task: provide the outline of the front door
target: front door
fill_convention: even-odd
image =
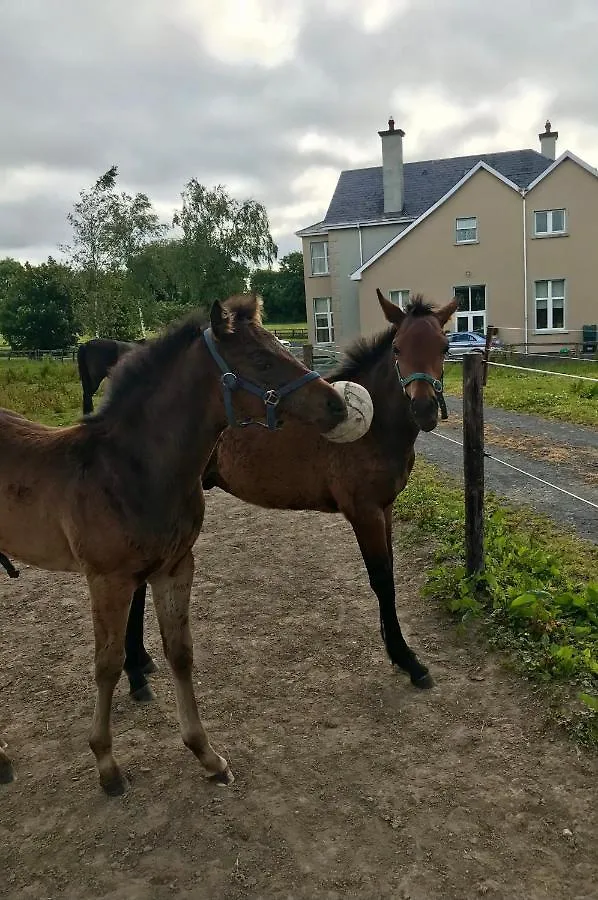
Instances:
[[[454,288],[454,295],[458,301],[458,308],[456,314],[456,330],[460,332],[473,331],[482,334],[486,333],[486,285],[471,285],[469,286],[458,286]]]

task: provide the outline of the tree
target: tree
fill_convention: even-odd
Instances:
[[[147,195],[139,192],[134,196],[116,191],[118,169],[115,164],[95,182],[91,189],[81,192],[68,219],[73,229],[73,243],[62,247],[72,265],[80,272],[85,301],[82,313],[86,326],[92,333],[105,334],[112,321],[113,300],[107,290],[114,288],[114,279],[106,276],[124,272],[131,258],[150,242],[164,233],[166,226],[160,223]],[[123,294],[122,303],[128,302],[132,308],[129,315],[137,314],[137,299]]]
[[[225,258],[247,266],[251,264],[257,265],[264,261],[270,264],[277,258],[277,248],[270,233],[267,213],[264,206],[255,200],[239,201],[229,196],[221,184],[210,190],[193,178],[186,185],[181,196],[183,201],[182,208],[173,216],[173,225],[181,227],[185,239],[190,245],[195,243],[206,249],[214,249]]]
[[[0,330],[14,350],[31,350],[36,349],[49,350],[60,349],[72,346],[77,338],[75,287],[70,270],[49,258],[47,263],[37,266],[26,264],[22,271],[12,282],[6,299],[0,308]]]
[[[221,185],[208,189],[193,178],[186,185],[182,194],[182,207],[173,216],[173,225],[183,231],[179,249],[183,288],[195,305],[206,306],[215,298],[221,298],[246,289],[251,267],[263,262],[271,263],[276,257],[277,249],[271,235],[267,213],[263,205],[254,200],[239,201],[231,197]]]
[[[265,269],[255,269],[251,275],[251,288],[262,295],[264,302],[264,309],[268,319],[277,323],[305,321],[306,309],[303,261],[302,253],[297,251],[289,254],[282,258],[279,270]]]
[[[0,304],[7,297],[12,283],[23,273],[23,265],[11,257],[7,257],[0,260]]]

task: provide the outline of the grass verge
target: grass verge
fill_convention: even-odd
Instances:
[[[598,384],[580,380],[490,367],[484,392],[485,402],[493,406],[583,425],[598,426]],[[541,367],[560,372],[598,378],[598,362],[567,363],[557,360]],[[448,364],[445,369],[445,379],[446,393],[462,397],[462,366],[457,364]]]
[[[36,421],[51,425],[60,425],[71,424],[81,416],[82,391],[75,364],[69,361],[64,362],[53,360],[41,361],[13,360],[8,361],[2,360],[0,364],[0,407],[8,408]]]
[[[598,546],[560,532],[550,521],[533,513],[501,504],[493,495],[487,495],[485,524],[486,568],[484,577],[476,579],[467,577],[464,565],[464,512],[463,489],[435,467],[418,459],[407,487],[394,504],[397,518],[411,526],[411,537],[416,540],[433,537],[435,566],[428,572],[424,589],[426,594],[440,601],[463,622],[473,621],[482,622],[484,632],[491,645],[507,652],[510,663],[520,672],[537,681],[558,687],[553,694],[557,719],[581,743],[598,747]]]

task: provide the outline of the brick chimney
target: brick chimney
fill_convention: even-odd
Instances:
[[[540,150],[541,154],[553,160],[556,158],[556,141],[558,137],[558,132],[553,132],[551,129],[551,124],[548,119],[545,124],[545,132],[539,134],[540,144]]]
[[[399,213],[403,210],[404,200],[403,148],[404,130],[396,129],[393,117],[388,119],[388,130],[378,132],[382,143],[384,213]]]

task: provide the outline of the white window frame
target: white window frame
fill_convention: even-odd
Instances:
[[[453,296],[456,297],[456,290],[468,290],[468,302],[469,306],[468,310],[459,310],[458,308],[454,314],[455,318],[455,331],[463,330],[472,332],[474,331],[473,322],[474,317],[483,317],[483,332],[485,335],[487,328],[488,289],[486,284],[473,284],[469,285],[457,285],[453,287]],[[471,305],[471,301],[472,289],[483,288],[484,292],[484,306],[483,310],[472,310]],[[467,329],[459,329],[459,321],[467,320]]]
[[[328,244],[328,240],[323,240],[321,241],[314,241],[310,242],[310,249],[311,271],[312,276],[321,276],[329,274],[329,267]],[[319,246],[323,247],[323,254],[314,255],[314,248]],[[316,271],[315,260],[322,262],[322,271]]]
[[[567,212],[565,208],[554,208],[556,209],[542,210],[534,210],[534,237],[545,237],[562,235],[567,233]],[[563,229],[553,229],[553,215],[555,212],[562,213],[563,219]],[[547,231],[539,231],[537,225],[537,219],[538,215],[546,215],[547,219]]]
[[[455,243],[460,245],[463,244],[467,244],[478,243],[478,225],[477,216],[470,216],[466,217],[457,217],[455,221]],[[463,233],[474,231],[476,236],[464,238],[460,237]],[[465,227],[459,223],[475,222],[474,227]]]
[[[407,289],[401,289],[397,290],[389,290],[389,298],[391,302],[399,306],[400,309],[404,310],[409,301],[410,297],[410,291]]]
[[[332,297],[314,297],[313,302],[314,328],[315,345],[321,345],[334,343],[334,320],[332,306]],[[325,329],[328,331],[328,340],[318,340],[318,332]],[[317,307],[318,301],[326,301],[326,311],[317,311]]]
[[[534,319],[535,333],[539,334],[554,333],[563,333],[567,331],[566,319],[567,303],[567,280],[563,277],[534,280]],[[547,300],[547,326],[543,328],[538,327],[538,312],[537,303],[539,299]],[[553,300],[562,300],[563,306],[563,326],[553,327],[554,314]],[[537,285],[546,283],[548,287],[548,297],[538,297],[537,292]],[[553,292],[553,284],[556,282],[563,282],[563,288],[562,295],[555,295]]]

